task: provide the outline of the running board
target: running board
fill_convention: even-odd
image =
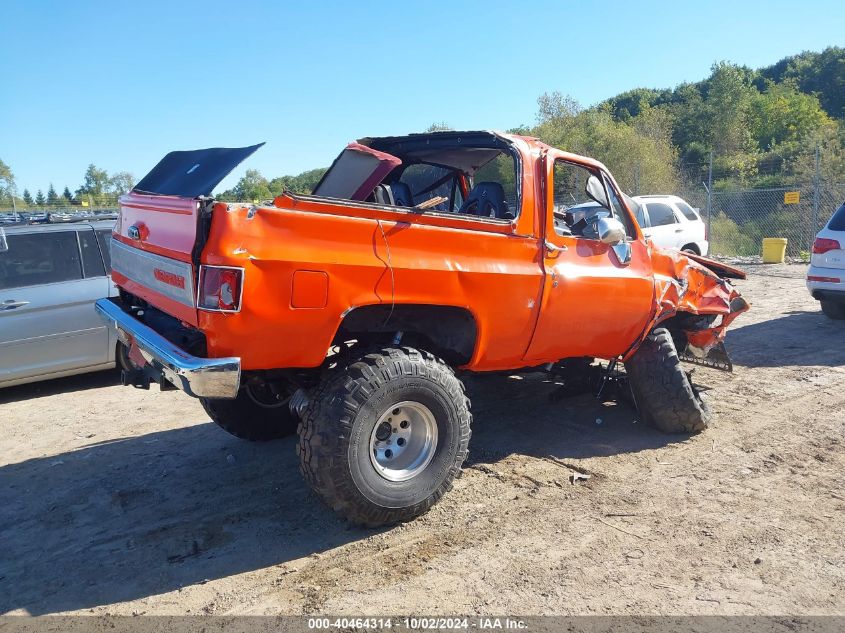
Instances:
[[[708,354],[704,357],[699,357],[693,354],[689,351],[689,347],[685,348],[683,352],[679,353],[679,357],[682,361],[727,372],[733,372],[733,367],[732,362],[725,347],[724,342],[720,342],[710,350]]]

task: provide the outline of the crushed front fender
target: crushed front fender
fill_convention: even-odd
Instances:
[[[727,328],[737,316],[748,310],[750,306],[731,283],[717,274],[716,270],[723,271],[725,267],[714,260],[712,269],[707,265],[710,260],[702,257],[691,258],[678,251],[652,247],[651,257],[653,265],[655,306],[653,316],[636,345],[626,354],[623,360],[631,356],[648,333],[660,324],[680,314],[688,314],[707,318],[687,320],[694,327],[685,327],[682,331],[686,336],[690,353],[705,358],[712,348],[723,342]],[[731,277],[743,279],[745,275],[741,270],[731,268]]]

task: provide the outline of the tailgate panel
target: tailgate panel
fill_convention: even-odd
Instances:
[[[112,275],[113,281],[130,293],[139,297],[169,314],[192,325],[196,325],[198,321],[195,304],[195,276],[192,264],[135,248],[114,238],[111,243]]]
[[[136,248],[191,263],[191,255],[196,239],[197,223],[200,201],[170,196],[153,196],[131,193],[120,197],[120,220],[115,227],[115,233]]]
[[[111,245],[111,254],[112,268],[123,276],[186,306],[193,307],[195,298],[193,266],[189,263],[168,258],[128,246],[115,239]]]

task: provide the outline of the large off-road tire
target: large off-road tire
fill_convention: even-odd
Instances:
[[[211,419],[224,430],[241,439],[252,441],[268,441],[289,436],[295,433],[299,421],[296,415],[291,412],[286,400],[274,402],[262,391],[254,387],[242,386],[235,399],[222,399],[200,398],[200,402]]]
[[[822,300],[820,301],[822,312],[829,318],[835,320],[841,320],[845,319],[845,303],[826,300]]]
[[[643,421],[667,433],[695,433],[706,429],[710,419],[709,411],[683,369],[672,337],[666,328],[656,328],[646,338],[636,352],[625,364],[631,391]]]
[[[335,512],[357,524],[372,527],[407,521],[427,511],[449,490],[467,455],[471,421],[470,404],[461,382],[444,362],[423,351],[404,347],[382,349],[364,354],[349,364],[330,373],[311,395],[299,429],[299,454],[302,474],[309,485]]]

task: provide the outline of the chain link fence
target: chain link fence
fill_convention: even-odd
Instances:
[[[718,190],[708,192],[707,184],[683,189],[677,193],[698,209],[708,228],[711,254],[723,256],[751,256],[760,255],[763,238],[787,238],[787,256],[807,258],[816,234],[825,224],[835,209],[845,201],[845,183],[821,182],[778,187]]]

